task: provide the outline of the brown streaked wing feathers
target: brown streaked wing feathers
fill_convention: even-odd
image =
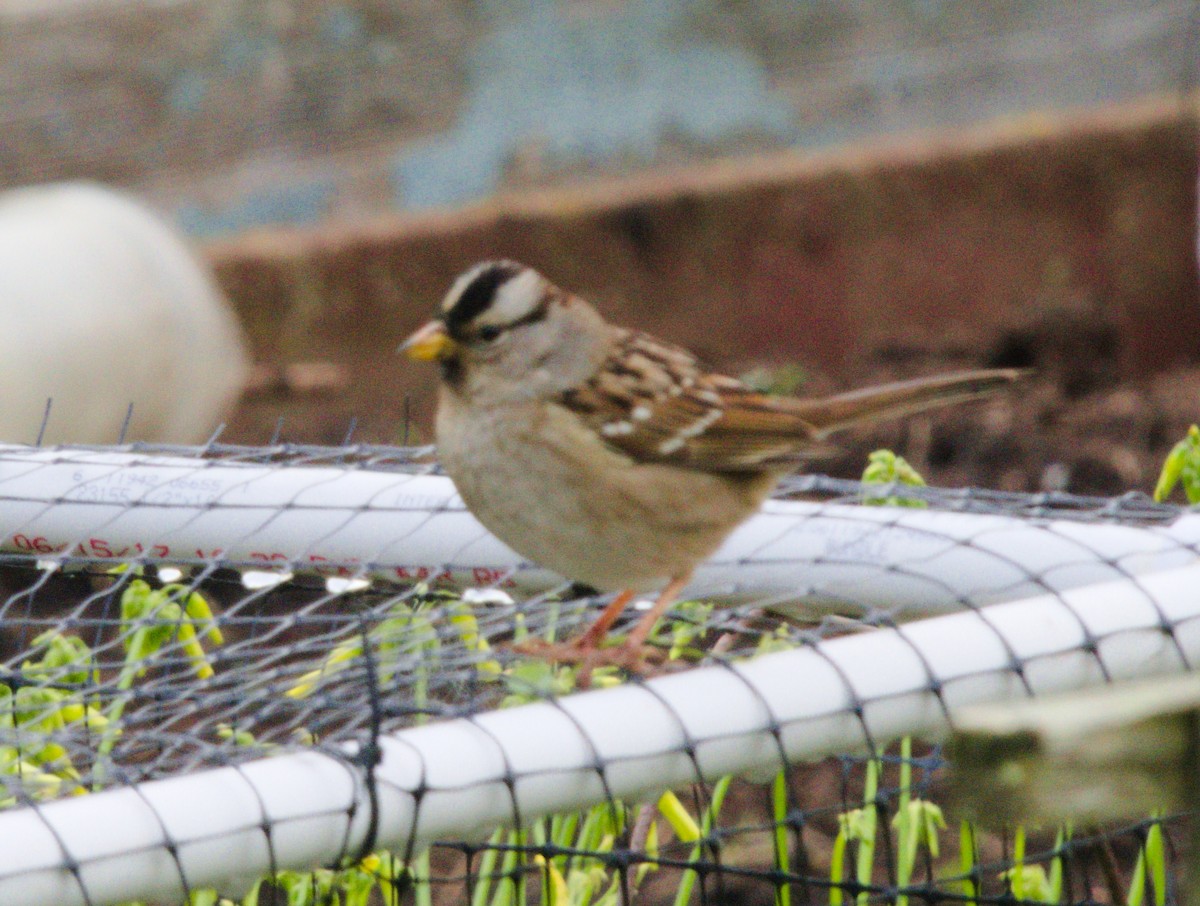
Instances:
[[[660,462],[716,471],[753,471],[782,466],[823,452],[822,438],[841,428],[881,418],[900,416],[994,392],[1020,376],[1020,371],[1002,370],[968,372],[895,383],[819,399],[799,399],[760,395],[735,379],[705,372],[691,352],[641,333],[617,329],[613,350],[595,376],[584,385],[563,395],[560,402],[595,429],[608,444],[639,462]]]
[[[596,375],[583,386],[564,395],[561,402],[586,421],[610,445],[637,461],[670,463],[694,468],[727,471],[757,470],[777,461],[795,459],[806,438],[816,444],[816,430],[789,406],[779,406],[776,399],[756,394],[734,378],[706,373],[690,352],[640,333],[618,329],[613,351]]]

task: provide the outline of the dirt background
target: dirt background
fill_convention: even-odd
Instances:
[[[338,444],[355,424],[354,438],[364,442],[428,441],[435,375],[394,355],[395,344],[432,312],[455,274],[479,258],[519,258],[597,303],[610,317],[693,347],[714,366],[738,375],[756,367],[799,367],[804,394],[948,369],[983,365],[1032,367],[1035,376],[1005,399],[844,438],[845,455],[818,465],[832,474],[856,475],[868,448],[895,447],[938,484],[1109,494],[1150,489],[1163,455],[1200,415],[1200,314],[1195,237],[1198,130],[1194,104],[1175,97],[1048,120],[1029,118],[959,132],[909,136],[846,152],[745,158],[571,189],[503,195],[486,204],[447,213],[374,219],[352,227],[254,232],[208,247],[209,256],[249,332],[261,370],[258,385],[231,419],[228,440],[266,443],[283,419],[282,438]]]

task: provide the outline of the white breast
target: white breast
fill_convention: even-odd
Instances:
[[[542,402],[474,410],[444,391],[437,423],[439,457],[469,508],[490,531],[523,556],[570,579],[604,590],[647,589],[686,572],[716,549],[731,529],[756,509],[775,483],[771,475],[752,478],[717,475],[670,466],[637,464],[611,449],[564,408]]]

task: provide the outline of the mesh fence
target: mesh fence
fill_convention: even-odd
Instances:
[[[421,449],[303,447],[4,449],[0,453],[0,658],[0,838],[23,842],[0,848],[0,900],[6,903],[216,902],[215,891],[246,902],[698,903],[869,902],[1125,902],[1135,889],[1174,897],[1178,821],[1149,819],[1113,829],[994,830],[936,823],[949,768],[938,745],[961,707],[1188,669],[1200,650],[1194,589],[1200,517],[1137,495],[1113,499],[874,486],[813,476],[795,478],[716,555],[652,639],[662,656],[646,676],[599,668],[582,695],[578,670],[527,654],[523,641],[573,635],[607,600],[522,562],[476,524]]]

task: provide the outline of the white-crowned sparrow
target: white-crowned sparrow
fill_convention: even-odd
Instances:
[[[831,431],[980,396],[1010,384],[1021,373],[1014,370],[980,370],[900,382],[813,400],[764,396],[734,379],[706,371],[690,352],[645,334],[611,325],[586,301],[554,285],[533,269],[507,260],[481,263],[461,275],[449,289],[438,317],[414,333],[400,348],[415,360],[437,360],[442,370],[435,434],[439,458],[470,510],[491,531],[520,554],[564,576],[606,591],[624,590],[575,645],[581,652],[595,648],[635,592],[667,583],[657,602],[628,638],[628,650],[639,650],[653,625],[688,581],[695,566],[714,552],[729,533],[756,510],[782,478]]]

